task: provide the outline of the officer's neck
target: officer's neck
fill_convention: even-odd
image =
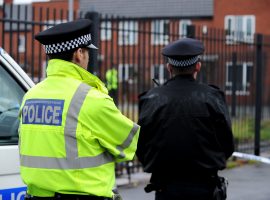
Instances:
[[[197,74],[197,72],[193,72],[193,73],[188,72],[184,73],[186,72],[183,72],[179,73],[170,73],[170,78],[173,78],[177,76],[182,76],[195,78],[193,79],[196,80],[198,72]]]

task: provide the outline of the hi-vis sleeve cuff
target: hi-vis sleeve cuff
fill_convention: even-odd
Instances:
[[[140,126],[135,123],[133,123],[133,126],[130,132],[129,133],[128,137],[126,139],[122,144],[117,146],[116,148],[119,152],[119,154],[116,159],[116,162],[121,162],[131,160],[134,158],[137,147],[137,144],[140,130]]]
[[[119,157],[121,159],[125,159],[126,157],[126,156],[124,152],[124,150],[130,146],[137,132],[138,134],[140,127],[140,126],[134,123],[132,128],[129,134],[128,135],[127,139],[120,145],[116,147],[119,151],[120,152]]]

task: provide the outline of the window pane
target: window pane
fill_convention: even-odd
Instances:
[[[1,84],[0,91],[0,144],[16,144],[18,141],[18,133],[17,133],[19,122],[18,116],[19,114],[19,110],[24,93],[22,89],[7,72],[3,69],[2,65],[0,65],[0,86]]]
[[[152,36],[151,34],[152,40],[152,44],[167,44],[169,40],[169,21],[165,20],[156,20],[152,22]]]
[[[179,28],[180,26],[180,31],[179,32],[181,37],[185,37],[187,34],[187,26],[190,25],[191,25],[191,21],[189,20],[181,20],[180,23]]]
[[[232,19],[228,19],[228,23],[227,32],[228,35],[231,35],[232,29]]]
[[[235,28],[237,32],[239,32],[243,31],[243,17],[241,16],[237,16],[236,19],[236,27]]]
[[[154,21],[154,32],[159,33],[160,31],[160,21]]]
[[[247,36],[251,36],[252,34],[252,23],[251,18],[249,18],[247,19],[246,28],[246,32]]]
[[[159,77],[159,65],[154,65],[154,79],[157,79],[158,81]]]
[[[164,31],[164,33],[163,31],[164,35],[169,35],[170,30],[169,27],[170,29],[169,24],[168,22],[164,22],[163,26],[164,28],[163,27]]]
[[[119,45],[132,45],[137,44],[138,40],[138,23],[133,21],[126,21],[122,22],[119,22],[119,37],[118,41]]]
[[[237,75],[236,76],[236,89],[238,90],[242,90],[243,88],[243,65],[237,65],[236,70]]]
[[[19,42],[18,49],[20,53],[24,53],[25,51],[25,35],[21,35],[19,36],[19,40],[18,44]]]
[[[230,82],[231,83],[233,78],[232,77],[232,67],[230,64],[228,67],[228,78],[227,82]]]
[[[251,65],[247,65],[247,83],[250,83],[252,80],[253,67]]]
[[[156,80],[159,84],[163,84],[165,80],[165,69],[163,64],[154,64],[153,66],[152,64],[151,71],[151,77]]]
[[[122,80],[127,80],[127,74],[126,69],[126,65],[125,65],[123,66],[122,67]]]
[[[243,17],[239,16],[237,16],[236,19],[236,23],[235,32],[237,40],[241,40],[245,39],[243,37]]]
[[[112,32],[111,34],[111,29],[112,25],[111,22],[102,22],[101,25],[101,31],[100,36],[102,41],[105,40],[111,40]]]

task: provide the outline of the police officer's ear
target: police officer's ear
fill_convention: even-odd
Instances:
[[[73,54],[73,61],[76,63],[80,63],[83,58],[83,49],[81,48],[79,48],[75,50]]]
[[[173,74],[172,67],[172,65],[168,63],[167,62],[166,67],[169,73],[171,78],[172,78]]]
[[[195,68],[193,75],[194,79],[196,79],[199,71],[200,71],[201,67],[201,62],[200,61],[196,63]]]
[[[75,50],[73,54],[73,57],[72,62],[84,68],[85,69],[87,69],[88,64],[89,60],[89,57],[88,50],[83,48],[79,48]]]
[[[201,61],[197,62],[195,68],[195,72],[199,72],[201,68],[201,62],[199,62]]]

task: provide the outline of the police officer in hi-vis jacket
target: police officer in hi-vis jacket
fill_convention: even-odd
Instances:
[[[44,47],[49,60],[47,68],[47,78],[28,91],[24,97],[21,109],[21,119],[19,132],[20,138],[20,166],[22,180],[27,186],[27,192],[26,199],[72,199],[104,200],[113,198],[113,190],[115,183],[115,163],[133,159],[135,153],[140,127],[124,116],[118,110],[103,83],[95,76],[87,71],[89,56],[89,48],[98,49],[91,43],[90,20],[81,19],[74,21],[60,24],[39,33],[35,37]]]

